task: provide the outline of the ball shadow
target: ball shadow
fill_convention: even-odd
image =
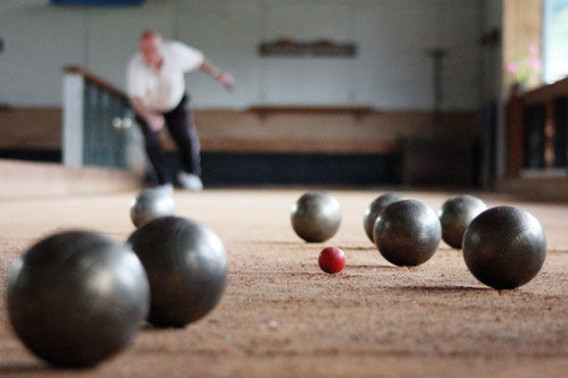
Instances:
[[[347,268],[368,269],[392,270],[408,269],[407,268],[403,268],[392,265],[382,264],[379,263],[375,264],[357,264],[347,263],[349,264],[345,267]]]
[[[443,294],[464,292],[465,293],[472,293],[476,292],[481,293],[487,293],[491,292],[495,293],[499,293],[499,291],[489,287],[473,286],[466,286],[462,285],[458,286],[442,286],[437,285],[433,286],[419,286],[391,287],[407,292],[411,292],[422,293],[426,292],[431,293],[439,293]]]
[[[140,332],[155,332],[178,331],[182,329],[186,328],[187,325],[180,326],[164,325],[155,325],[149,322],[150,321],[145,321],[140,327]]]
[[[280,245],[284,246],[301,245],[305,246],[306,245],[317,245],[320,243],[308,243],[302,240],[292,241],[274,240],[270,241],[264,240],[252,240],[248,242],[252,243],[250,244],[269,245]]]
[[[63,369],[62,368],[58,368],[48,364],[40,362],[20,363],[12,363],[8,362],[6,363],[0,363],[0,376],[8,375],[9,374],[14,375],[18,375],[27,376],[33,373],[45,373],[58,371]]]

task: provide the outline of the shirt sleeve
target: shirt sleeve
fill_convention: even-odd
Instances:
[[[184,72],[189,72],[198,69],[202,64],[204,60],[204,56],[202,52],[192,47],[186,45],[180,42],[175,42],[171,42],[171,50],[182,68]]]
[[[127,67],[127,71],[126,88],[127,94],[130,98],[135,97],[143,97],[145,91],[144,84],[144,80],[143,76],[140,71],[140,65],[137,61],[137,56],[132,58]]]

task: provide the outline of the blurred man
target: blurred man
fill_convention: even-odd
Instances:
[[[147,155],[155,171],[159,185],[169,189],[173,188],[173,178],[168,169],[158,134],[165,124],[181,155],[182,169],[177,178],[178,183],[184,188],[195,191],[202,190],[199,142],[189,104],[189,98],[186,92],[184,74],[198,69],[208,74],[230,90],[234,86],[234,81],[232,76],[219,70],[198,50],[177,41],[164,41],[156,31],[146,31],[139,38],[139,50],[130,60],[127,71],[127,92],[132,106],[136,114],[135,118],[143,133]]]

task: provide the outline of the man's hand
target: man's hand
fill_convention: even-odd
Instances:
[[[164,118],[161,114],[155,113],[149,113],[145,117],[151,131],[154,132],[159,132],[163,127],[165,123],[165,119]]]
[[[216,68],[208,59],[204,58],[204,60],[200,67],[201,70],[217,80],[228,90],[231,90],[234,86],[234,79],[232,75],[228,73],[225,73]]]
[[[130,99],[131,106],[134,108],[134,111],[147,122],[149,127],[152,132],[159,132],[163,127],[165,123],[164,117],[159,113],[155,112],[151,110],[146,107],[143,101],[140,97],[134,97]]]
[[[221,73],[217,76],[217,80],[228,90],[232,90],[234,86],[234,79],[232,75],[228,73]]]

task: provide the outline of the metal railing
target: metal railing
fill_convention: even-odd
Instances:
[[[63,161],[64,165],[73,167],[94,166],[117,168],[127,168],[126,150],[128,141],[128,132],[132,126],[131,110],[127,96],[110,84],[84,69],[80,67],[65,67],[63,83]]]

